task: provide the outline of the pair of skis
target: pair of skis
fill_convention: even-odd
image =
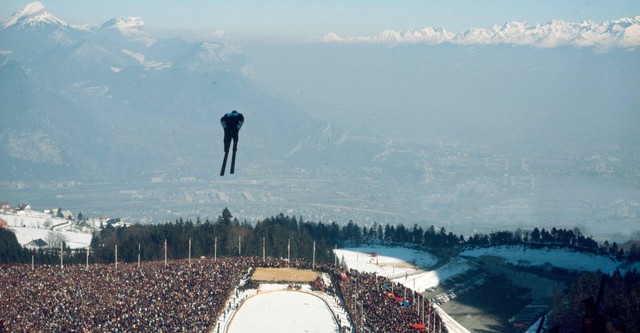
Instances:
[[[227,150],[224,155],[222,166],[220,173],[220,176],[224,176],[229,152]],[[236,154],[236,150],[233,150],[232,154],[232,158],[230,168],[230,174],[234,174],[235,164]]]

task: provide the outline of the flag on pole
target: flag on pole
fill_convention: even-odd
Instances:
[[[416,293],[415,290],[416,290],[415,283],[415,277],[413,280],[413,301],[415,302]],[[419,316],[419,305],[420,304],[416,304],[418,307],[416,308]],[[415,303],[419,303],[419,299],[418,297],[418,302]],[[419,295],[418,296],[419,298]]]
[[[288,251],[287,259],[287,263],[291,262],[290,261],[290,237],[288,240],[287,252]]]

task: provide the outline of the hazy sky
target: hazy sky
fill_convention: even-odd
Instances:
[[[342,35],[374,35],[386,29],[400,30],[419,29],[427,27],[440,27],[456,33],[471,28],[487,28],[495,24],[501,25],[509,21],[521,21],[533,23],[545,23],[553,19],[577,22],[588,20],[596,22],[610,21],[624,17],[640,15],[640,1],[636,0],[439,0],[405,0],[401,1],[359,0],[324,0],[320,1],[298,0],[223,1],[207,0],[193,0],[185,1],[163,0],[42,0],[48,11],[69,24],[102,23],[114,17],[127,16],[140,16],[144,19],[146,29],[153,33],[166,32],[172,33],[224,31],[230,38],[245,39],[310,40],[332,32]],[[0,7],[0,16],[3,20],[30,2],[22,0],[2,0]]]

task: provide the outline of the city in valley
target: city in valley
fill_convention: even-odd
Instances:
[[[143,180],[120,183],[81,181],[22,181],[2,182],[4,199],[14,205],[28,203],[39,210],[60,208],[94,218],[104,216],[122,219],[129,223],[161,223],[181,218],[215,220],[226,206],[237,218],[251,222],[281,213],[310,221],[335,222],[341,225],[351,221],[364,225],[401,223],[410,228],[415,224],[424,228],[432,225],[467,235],[499,229],[515,230],[519,228],[548,227],[579,228],[586,234],[621,241],[637,231],[633,226],[640,213],[637,186],[640,157],[632,151],[601,151],[595,147],[558,152],[536,152],[509,154],[473,149],[468,145],[439,142],[412,143],[408,149],[402,142],[387,143],[387,152],[378,157],[376,166],[343,170],[327,165],[304,168],[270,169],[256,163],[242,166],[234,178],[216,178],[214,167],[208,166],[211,172],[197,168],[198,175],[166,173]]]

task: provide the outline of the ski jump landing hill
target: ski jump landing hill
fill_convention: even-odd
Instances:
[[[308,283],[314,281],[319,275],[326,286],[331,284],[329,276],[325,273],[320,273],[308,270],[259,268],[253,274],[251,279],[260,283],[257,288],[241,290],[236,288],[211,333],[231,333],[254,332],[268,333],[283,332],[301,333],[310,331],[317,332],[337,333],[341,331],[341,327],[352,327],[347,313],[337,298],[321,291],[313,291]],[[249,280],[242,280],[240,286]]]

